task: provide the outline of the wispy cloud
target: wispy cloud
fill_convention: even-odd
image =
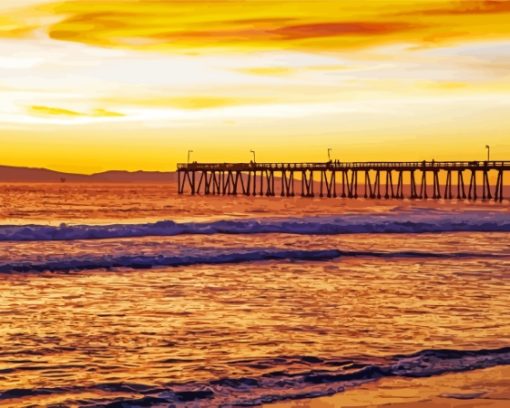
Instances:
[[[447,16],[468,15],[501,14],[502,13],[510,13],[510,0],[461,0],[459,1],[443,2],[437,6],[428,8],[427,6],[422,9],[416,10],[406,14],[411,15]]]
[[[81,112],[73,110],[58,107],[54,107],[38,105],[30,106],[28,111],[32,114],[46,116],[74,117],[120,117],[124,116],[123,114],[103,109],[96,109],[91,112]]]
[[[39,115],[46,115],[55,116],[53,115],[62,116],[75,117],[82,116],[86,116],[79,112],[67,109],[60,108],[54,107],[42,106],[37,105],[29,107],[29,110],[31,113]]]
[[[254,67],[240,68],[236,71],[243,73],[252,75],[269,76],[285,76],[290,75],[296,71],[296,69],[290,67],[280,66],[269,66],[265,67]]]
[[[136,97],[123,95],[122,97],[109,97],[101,98],[101,102],[118,106],[138,107],[147,108],[164,108],[186,110],[194,110],[215,109],[240,106],[252,106],[269,103],[269,98],[256,98],[225,96],[191,95],[189,96],[176,96],[170,97],[161,95],[157,96]]]
[[[180,1],[154,0],[148,1],[118,0],[114,1],[74,0],[70,1],[45,2],[36,8],[25,8],[25,13],[13,15],[8,24],[0,20],[0,36],[25,35],[33,30],[35,22],[55,40],[77,42],[99,46],[151,50],[178,50],[184,52],[203,52],[207,50],[235,51],[289,49],[312,50],[337,50],[403,42],[424,43],[445,40],[468,38],[506,37],[509,33],[510,0],[439,0],[435,1],[417,0],[405,2],[398,0],[383,0],[366,2],[329,0],[321,0],[297,2],[289,0],[248,0],[241,2],[226,0],[192,0]],[[14,0],[6,0],[14,5]]]

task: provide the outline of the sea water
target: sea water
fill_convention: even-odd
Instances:
[[[327,395],[387,376],[421,377],[510,363],[510,204],[427,201],[405,201],[247,197],[179,197],[169,185],[87,185],[83,184],[25,185],[0,185],[0,406],[182,406],[205,407],[254,406],[279,400]]]

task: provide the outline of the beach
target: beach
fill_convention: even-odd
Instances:
[[[396,408],[437,408],[441,407],[456,408],[507,408],[510,403],[510,366],[498,367],[461,373],[449,374],[431,378],[409,379],[410,378],[384,379],[377,383],[369,383],[333,396],[314,399],[272,404],[266,406],[268,408],[332,408],[336,407],[349,408],[367,407]]]

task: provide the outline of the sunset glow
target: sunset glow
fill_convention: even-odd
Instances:
[[[343,160],[364,160],[483,159],[485,144],[491,144],[494,160],[509,158],[510,146],[510,0],[384,0],[360,1],[190,0],[182,1],[90,0],[60,1],[34,0],[3,0],[0,5],[0,135],[3,164],[54,168],[69,171],[92,172],[115,168],[122,169],[173,170],[177,162],[186,161],[186,151],[192,148],[194,161],[249,161],[251,148],[256,150],[259,161],[284,161],[326,160],[327,147],[333,148],[334,157]]]

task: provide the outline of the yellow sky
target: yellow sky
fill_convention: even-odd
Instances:
[[[251,158],[249,150],[256,149],[258,161],[288,161],[325,160],[330,146],[335,157],[344,160],[483,159],[486,144],[491,144],[494,159],[510,159],[510,0],[298,0],[77,0],[73,1],[4,0],[0,1],[0,164],[40,166],[70,171],[91,172],[114,168],[160,170],[174,169],[176,162],[185,161],[187,149],[192,149],[195,161],[245,161]]]

